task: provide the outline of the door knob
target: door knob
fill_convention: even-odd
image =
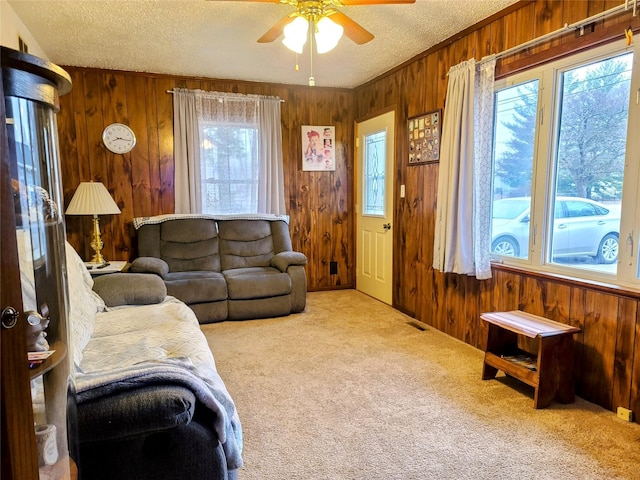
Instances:
[[[3,327],[9,329],[14,327],[17,323],[19,317],[19,313],[12,307],[7,307],[2,310],[1,318],[1,322]]]
[[[387,231],[391,229],[391,224],[389,223],[385,224],[383,224],[383,228],[386,232]]]

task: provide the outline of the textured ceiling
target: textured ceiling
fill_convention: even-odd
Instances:
[[[274,3],[253,3],[244,1],[168,0],[7,0],[11,6],[53,62],[65,65],[215,78],[307,85],[310,72],[309,45],[299,58],[300,71],[295,71],[296,55],[282,45],[281,38],[271,44],[259,44],[255,41],[279,20],[294,10],[292,6]],[[313,71],[317,86],[354,88],[402,63],[423,51],[515,2],[515,0],[417,0],[415,4],[342,7],[342,11],[375,35],[375,39],[364,45],[357,45],[345,36],[333,51],[323,55],[313,54]]]

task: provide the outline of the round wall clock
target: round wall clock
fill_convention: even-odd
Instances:
[[[107,148],[114,153],[121,154],[127,153],[132,150],[136,143],[136,137],[133,131],[129,126],[119,123],[114,123],[109,125],[104,129],[102,137],[104,143]]]

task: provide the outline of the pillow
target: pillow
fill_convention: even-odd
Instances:
[[[115,273],[96,277],[94,284],[94,291],[98,293],[102,298],[107,306],[112,307],[123,305],[143,305],[159,303],[163,301],[167,294],[166,286],[161,278],[156,275],[151,274],[133,273]]]
[[[97,312],[104,311],[106,307],[103,299],[92,290],[93,280],[82,260],[70,244],[65,241],[66,251],[67,277],[69,292],[69,302],[68,321],[74,362],[79,365],[82,359],[82,352],[93,334],[95,319]]]

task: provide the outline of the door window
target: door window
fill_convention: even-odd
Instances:
[[[379,132],[364,136],[364,166],[363,170],[364,174],[363,185],[363,214],[373,216],[385,216],[386,208],[386,195],[385,191],[386,171],[386,131]]]

